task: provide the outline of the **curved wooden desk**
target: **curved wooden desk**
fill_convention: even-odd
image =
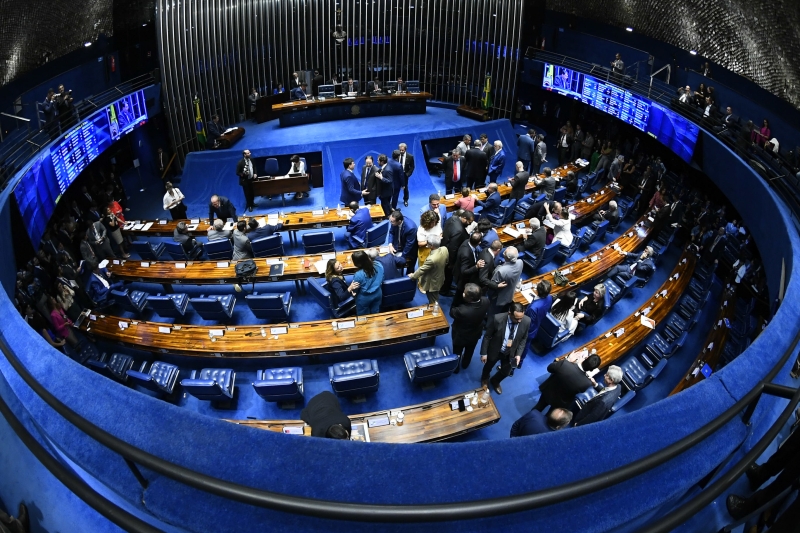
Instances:
[[[468,394],[477,394],[479,398],[485,390],[480,388],[471,391],[415,405],[349,416],[353,423],[366,423],[369,418],[388,417],[393,422],[396,412],[403,411],[405,419],[403,425],[399,426],[392,423],[368,429],[370,442],[399,443],[418,443],[443,441],[485,427],[497,422],[501,416],[491,396],[486,407],[474,407],[472,412],[467,411],[451,410],[450,401],[462,399]],[[259,429],[277,432],[284,432],[284,428],[301,428],[305,436],[310,436],[310,427],[301,420],[240,420],[226,419],[226,421]]]
[[[327,97],[323,100],[299,100],[272,105],[272,112],[279,117],[280,126],[289,126],[358,117],[380,116],[410,114],[424,114],[426,110],[426,101],[432,98],[432,94],[425,92],[414,93],[406,92],[401,94],[383,94],[374,96],[338,97]]]
[[[571,263],[563,265],[558,270],[571,272],[565,276],[576,285],[558,286],[553,283],[550,295],[554,296],[563,291],[579,287],[599,277],[624,260],[623,256],[613,249],[613,245],[618,245],[624,252],[634,252],[648,240],[653,228],[643,225],[648,215],[644,215],[625,233],[604,247],[593,254]],[[552,283],[555,270],[522,280],[523,290],[515,293],[513,300],[527,306],[532,301],[533,297],[530,291],[539,281],[546,279]],[[597,260],[592,261],[596,256]]]
[[[276,357],[317,355],[390,345],[449,333],[449,323],[443,313],[434,317],[430,308],[414,308],[336,320],[327,320],[295,323],[233,326],[217,325],[212,326],[180,325],[136,320],[97,313],[94,321],[87,317],[79,328],[88,334],[150,352],[178,354],[199,357]],[[334,329],[332,323],[353,323],[354,327],[347,329]],[[408,319],[407,312],[424,309],[422,317]],[[225,334],[212,340],[209,333],[221,330]],[[286,328],[286,333],[272,334],[271,328]],[[119,323],[126,323],[127,329],[121,329]],[[168,333],[160,332],[159,328],[168,328]]]
[[[597,354],[601,359],[601,367],[606,367],[626,355],[628,351],[642,342],[653,330],[641,323],[641,314],[647,307],[651,310],[645,315],[656,322],[656,328],[660,321],[664,320],[681,298],[684,290],[690,283],[697,257],[695,253],[685,250],[669,277],[659,288],[655,294],[634,313],[601,335],[570,352],[580,352],[585,349],[590,353],[592,349],[597,349]],[[618,337],[613,333],[623,327],[625,331]],[[570,354],[565,354],[556,359],[566,358]],[[666,296],[661,296],[662,291],[666,291]]]

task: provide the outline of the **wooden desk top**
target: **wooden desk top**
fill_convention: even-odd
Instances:
[[[306,101],[308,100],[299,100],[281,103],[272,105],[272,110],[280,112],[290,112],[294,110],[329,106],[353,104],[359,104],[369,102],[373,102],[397,100],[427,100],[433,98],[432,94],[426,92],[412,93],[406,92],[402,94],[397,94],[374,96],[367,96],[363,95],[345,98],[341,97],[331,97],[324,100]]]
[[[395,344],[445,334],[449,331],[449,322],[442,312],[436,317],[429,308],[414,308],[336,320],[327,320],[286,324],[274,324],[234,326],[216,325],[211,326],[179,325],[136,320],[96,313],[96,320],[85,319],[80,329],[91,335],[133,346],[138,349],[159,353],[169,353],[200,357],[270,357],[303,356],[346,351]],[[355,327],[347,329],[332,329],[333,322],[344,323],[355,323]],[[422,317],[407,319],[407,313],[418,309],[425,309]],[[286,327],[286,333],[272,335],[271,328]],[[224,335],[211,340],[209,332],[224,330]],[[161,333],[158,328],[169,328],[169,333]],[[128,327],[124,330],[120,328],[119,323],[125,323]]]
[[[641,314],[647,307],[651,310],[645,315],[656,322],[656,328],[660,322],[664,320],[681,298],[685,289],[691,280],[696,261],[696,254],[685,250],[669,277],[649,299],[634,313],[603,334],[581,346],[574,349],[573,352],[579,352],[586,348],[590,354],[592,349],[597,349],[597,354],[601,359],[601,367],[606,367],[627,355],[629,350],[643,341],[653,330],[641,323]],[[624,331],[620,337],[616,337],[613,333],[623,327]],[[666,297],[660,294],[666,289]],[[569,356],[565,353],[559,359]],[[677,274],[679,279],[674,279]]]
[[[623,261],[625,257],[612,248],[617,244],[624,252],[634,252],[648,239],[653,228],[642,225],[647,216],[645,215],[625,233],[598,251],[577,261],[563,265],[556,270],[570,270],[570,273],[566,275],[569,280],[576,283],[575,288],[601,276],[606,272]],[[535,286],[540,281],[546,279],[552,283],[555,270],[522,280],[523,290],[515,293],[513,300],[527,306],[532,300],[532,295],[526,285]],[[553,283],[551,293],[554,297],[560,292],[572,289],[572,286],[558,286]],[[590,260],[597,256],[595,262]]]
[[[405,418],[402,427],[392,424],[369,428],[370,442],[399,443],[417,443],[441,441],[482,428],[497,422],[501,416],[491,396],[487,408],[474,407],[472,412],[453,410],[449,407],[451,401],[464,398],[468,394],[477,394],[479,399],[485,390],[480,388],[471,391],[420,404],[400,408],[348,416],[353,423],[365,422],[370,418],[380,416],[389,416],[390,421],[394,421],[396,412],[403,411]],[[228,420],[229,422],[264,430],[283,432],[284,427],[292,427],[303,428],[305,436],[310,436],[310,427],[301,420]]]
[[[238,261],[158,261],[116,260],[118,264],[109,263],[106,269],[118,279],[150,283],[165,283],[203,285],[213,285],[240,282],[235,273],[235,266]],[[354,274],[357,270],[351,260],[352,254],[359,250],[348,250],[334,253],[289,256],[254,259],[259,269],[254,279],[256,283],[275,281],[290,281],[324,277],[324,273],[319,274],[314,263],[334,257],[342,264],[345,275]],[[276,277],[269,276],[270,265],[279,262],[284,262],[284,272],[282,276]],[[388,254],[388,246],[380,250]],[[305,260],[309,261],[309,267],[305,267]],[[179,269],[178,265],[186,265]],[[150,266],[143,267],[142,263]]]
[[[552,170],[552,175],[558,179],[564,179],[569,171],[578,172],[581,168],[571,162],[569,165],[558,167]],[[454,194],[452,198],[441,198],[441,204],[445,206],[448,212],[456,210],[455,203],[461,196],[460,189]],[[507,198],[511,194],[512,187],[506,183],[498,184],[498,192],[503,198]],[[472,192],[479,201],[485,201],[487,197],[485,191],[485,187]],[[526,188],[526,192],[530,192],[535,186],[530,177]],[[537,176],[542,180],[544,177],[544,173]]]
[[[311,211],[303,211],[285,212],[282,220],[284,224],[284,230],[302,230],[320,228],[346,226],[349,221],[350,209],[344,209],[341,216],[337,214],[337,210],[333,208],[326,214],[315,214]],[[123,233],[145,237],[172,236],[179,221],[162,219],[153,221],[138,221],[144,224],[152,224],[148,230],[141,229],[137,230],[133,229],[124,230]],[[189,233],[195,236],[206,236],[210,226],[208,218],[185,219],[186,224],[192,224],[193,219],[198,224],[197,228]],[[378,205],[370,205],[370,214],[374,221],[379,221],[386,218],[382,208]],[[266,218],[267,215],[248,215],[242,214],[239,218]]]

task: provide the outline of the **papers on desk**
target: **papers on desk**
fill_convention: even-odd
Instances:
[[[176,262],[175,264],[175,268],[178,269],[185,269],[186,267],[186,263],[184,262]]]
[[[641,314],[640,319],[641,324],[651,329],[655,329],[655,321]]]
[[[279,219],[278,214],[269,214],[267,217],[267,223],[274,225],[278,223],[279,223]]]
[[[340,321],[336,323],[337,327],[337,329],[350,329],[355,328],[355,322],[354,320],[350,320],[348,321]]]
[[[312,216],[323,216],[324,214],[324,210],[320,210],[322,209],[318,210],[312,210]]]
[[[238,127],[231,127],[227,129],[226,129],[223,135],[229,133],[238,129]]]
[[[388,415],[384,414],[385,415],[381,415],[367,419],[368,425],[369,428],[385,426],[390,424],[390,420]]]
[[[268,266],[275,265],[281,262],[281,259],[279,258],[274,258],[270,259],[266,259],[266,263]]]
[[[521,291],[521,293],[525,298],[529,304],[533,302],[535,298],[532,290],[523,290],[525,291]]]
[[[514,238],[519,238],[521,234],[518,230],[510,226],[506,226],[503,230],[503,233],[507,234],[513,237]]]
[[[230,263],[226,261],[222,261],[224,262],[217,262],[216,265],[217,268],[228,268],[230,265]]]
[[[165,225],[167,224],[167,220],[160,220],[158,221],[159,225]]]
[[[133,224],[135,225],[131,228],[135,231],[139,231],[143,229],[141,228],[144,228],[144,224],[140,223],[136,223],[138,224]]]
[[[122,331],[123,330],[127,329],[129,324],[128,323],[123,321],[119,321],[119,327]]]
[[[322,259],[313,263],[313,266],[320,275],[324,275],[326,271],[327,261],[328,260]]]
[[[407,318],[409,319],[418,318],[424,316],[424,310],[422,309],[418,309],[416,310],[407,312]]]
[[[198,224],[200,223],[200,219],[198,218],[194,218],[196,219],[191,219],[190,222],[192,224]]]
[[[109,263],[109,261],[105,259],[98,264],[99,268],[106,268]]]
[[[132,221],[127,221],[123,226],[123,230],[127,230],[126,231],[131,229],[134,227],[136,223]]]
[[[142,227],[143,231],[147,231],[148,230],[153,226],[154,222],[151,222],[153,221],[147,223]]]
[[[285,334],[289,331],[287,327],[271,327],[269,332],[273,335],[276,335]]]
[[[388,254],[391,253],[390,250],[391,249],[387,246],[382,246],[380,247],[379,248],[379,254],[382,255]]]
[[[230,221],[226,222],[223,228],[224,230],[229,231],[234,229],[235,225],[233,221]]]
[[[140,263],[140,266],[143,268],[149,268],[150,264],[149,262],[144,262],[144,261]]]
[[[445,199],[451,199],[455,198],[455,194],[446,194],[445,197]]]
[[[187,230],[190,231],[196,231],[199,225],[197,224],[189,224],[191,225],[187,225]]]
[[[578,351],[574,351],[567,356],[567,360],[571,362],[578,363],[582,361],[588,357],[588,349],[584,348]]]

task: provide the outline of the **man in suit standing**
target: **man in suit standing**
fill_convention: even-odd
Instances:
[[[466,226],[474,220],[472,213],[459,208],[452,216],[448,218],[443,227],[442,245],[446,247],[448,251],[448,264],[445,271],[444,284],[440,294],[447,296],[452,296],[453,267],[459,247],[468,237]]]
[[[574,362],[566,358],[560,359],[550,363],[546,370],[551,374],[539,387],[541,395],[534,409],[542,412],[548,405],[552,408],[560,408],[574,411],[576,407],[575,400],[575,395],[582,392],[596,385],[592,379],[588,377],[586,373],[598,368],[601,363],[600,357],[596,355],[590,355],[581,362]]]
[[[513,187],[509,198],[518,200],[524,197],[525,193],[525,189],[528,183],[529,173],[525,170],[526,166],[524,161],[517,161],[516,166],[516,174],[509,180],[509,184]]]
[[[566,125],[561,128],[558,144],[558,156],[559,166],[563,166],[567,163],[571,152],[570,148],[573,140],[571,129]]]
[[[458,149],[454,149],[451,153],[451,155],[445,158],[443,162],[445,178],[445,194],[449,194],[453,192],[454,187],[460,188],[464,176],[464,172],[466,169],[464,164],[465,162],[461,157],[461,153]]]
[[[415,165],[414,158],[411,154],[407,153],[407,143],[399,143],[399,149],[400,155],[399,162],[404,172],[404,182],[402,187],[404,192],[403,195],[403,202],[405,207],[408,207],[409,193],[409,179],[415,169]]]
[[[457,286],[455,296],[451,306],[460,306],[466,285],[470,283],[477,284],[478,282],[479,269],[485,266],[485,261],[479,258],[479,252],[478,248],[483,237],[482,233],[478,231],[474,231],[469,238],[462,243],[457,252],[456,259],[453,266],[453,276]]]
[[[496,266],[497,256],[502,252],[502,243],[498,240],[493,240],[489,246],[481,250],[478,258],[484,262],[484,266],[478,269],[478,282],[483,294],[488,296],[491,300],[494,298],[496,291],[507,286],[506,281],[495,281],[493,278]]]
[[[534,157],[533,162],[533,167],[530,174],[539,174],[541,166],[546,160],[547,152],[547,148],[543,135],[537,135],[536,141]]]
[[[259,97],[259,94],[256,88],[251,88],[251,92],[248,96],[249,108],[250,117],[254,119],[256,108],[256,103]]]
[[[243,158],[237,163],[236,173],[239,178],[239,183],[243,190],[246,202],[246,209],[248,209],[252,212],[255,206],[254,199],[253,181],[257,178],[254,165],[251,159],[251,152],[246,149],[243,152]]]
[[[488,172],[489,180],[492,182],[496,182],[499,178],[505,165],[506,156],[504,151],[502,142],[499,139],[494,142],[495,153],[489,165]]]
[[[207,126],[207,141],[209,145],[213,147],[217,145],[218,140],[224,133],[226,128],[221,124],[219,115],[214,114],[211,121]]]
[[[339,201],[344,205],[348,205],[352,202],[358,203],[362,197],[362,190],[358,179],[354,173],[355,165],[354,159],[348,157],[343,162],[344,170],[340,173],[341,191]]]
[[[376,175],[377,168],[373,162],[373,156],[367,155],[365,159],[365,164],[362,168],[361,173],[361,196],[363,197],[365,205],[371,205],[376,203],[378,192],[378,185]]]
[[[480,140],[476,140],[472,148],[469,149],[464,157],[466,165],[466,177],[464,185],[471,189],[480,188],[484,186],[488,170],[489,160],[487,153],[481,149],[482,147]]]
[[[520,252],[525,251],[529,252],[538,259],[541,255],[546,245],[546,230],[541,224],[538,218],[531,218],[529,221],[530,229],[525,232],[529,232],[521,245],[519,245]]]
[[[411,218],[406,218],[400,210],[396,210],[391,213],[389,218],[391,226],[389,247],[391,253],[400,255],[405,259],[407,271],[409,273],[413,272],[416,263],[418,251],[417,230],[417,226]]]
[[[468,149],[471,144],[471,134],[466,134],[462,137],[462,141],[459,142],[456,149],[460,152],[462,156],[466,155]]]
[[[481,145],[481,149],[487,156],[487,162],[493,158],[495,154],[495,150],[493,144],[488,141],[488,135],[485,133],[481,133],[479,138]]]
[[[314,75],[312,79],[312,92],[315,97],[319,97],[319,86],[323,84],[324,80],[323,76],[319,72],[318,70],[314,70]]]
[[[230,217],[234,222],[238,222],[238,218],[236,213],[236,209],[227,197],[213,195],[210,200],[209,209],[209,222],[212,224],[215,216],[225,221]]]
[[[291,84],[293,89],[297,87],[300,87],[303,82],[302,81],[300,77],[298,72],[294,71],[292,75],[292,80]]]
[[[523,163],[523,170],[530,173],[531,163],[535,150],[535,143],[534,139],[535,135],[535,129],[529,129],[527,134],[519,136],[517,143],[517,161]]]
[[[393,169],[388,164],[388,157],[384,154],[380,154],[378,158],[378,164],[380,168],[376,170],[376,177],[378,181],[378,196],[380,199],[380,203],[386,216],[390,216],[392,209],[391,205],[393,194],[393,185],[394,181],[393,174]]]
[[[572,151],[570,159],[573,161],[579,159],[585,137],[585,132],[582,130],[580,125],[578,124],[575,131],[573,138]]]
[[[453,320],[451,330],[451,337],[453,348],[453,353],[460,356],[460,365],[456,367],[455,373],[459,372],[461,368],[465,369],[469,366],[475,349],[483,331],[490,306],[489,298],[481,295],[481,289],[474,283],[467,283],[462,293],[463,303],[458,306],[451,306],[450,315]]]
[[[476,203],[483,208],[480,216],[486,216],[490,215],[495,216],[499,216],[502,199],[498,191],[498,187],[496,183],[493,182],[488,185],[486,193],[488,198],[484,201],[477,200]]]
[[[548,433],[568,427],[573,417],[572,413],[568,410],[559,408],[555,408],[550,410],[546,416],[537,410],[533,409],[514,422],[510,431],[510,438]]]
[[[481,382],[484,387],[490,384],[497,394],[503,394],[500,382],[510,374],[512,369],[521,367],[525,357],[526,341],[530,324],[530,318],[525,315],[523,306],[517,302],[513,302],[510,307],[508,313],[499,313],[490,318],[480,349],[481,360],[484,364],[481,376]],[[491,371],[500,361],[500,370],[490,378]]]
[[[417,280],[420,291],[426,294],[430,305],[438,304],[439,300],[439,291],[444,283],[446,266],[448,261],[448,249],[441,247],[441,238],[437,235],[430,235],[427,239],[427,246],[431,251],[424,263],[420,265],[418,269],[407,275],[412,279]]]
[[[607,417],[611,410],[614,404],[621,395],[621,389],[620,384],[624,375],[621,368],[615,365],[608,366],[608,368],[604,377],[605,386],[597,395],[584,405],[582,409],[577,413],[574,419],[574,426],[580,426],[601,421]]]
[[[518,259],[518,252],[515,246],[510,246],[505,249],[503,254],[505,262],[498,266],[495,270],[492,276],[492,281],[496,284],[497,288],[495,295],[495,311],[500,312],[505,311],[509,305],[513,300],[513,296],[519,285],[524,263]]]
[[[394,150],[392,153],[392,158],[386,163],[391,169],[393,184],[392,182],[393,190],[391,201],[391,206],[392,210],[396,210],[399,197],[400,191],[404,186],[406,179],[405,172],[399,161],[400,157],[400,150]]]
[[[346,238],[350,247],[354,249],[363,247],[366,237],[366,232],[374,225],[371,217],[369,208],[360,209],[357,201],[350,201],[349,206],[352,216],[346,229]]]

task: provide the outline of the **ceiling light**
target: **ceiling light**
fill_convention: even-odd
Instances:
[[[90,47],[92,44],[92,42],[88,41],[84,43],[84,47]]]
[[[631,27],[626,27],[626,31],[629,32],[633,32],[633,28]]]
[[[697,55],[697,52],[695,50],[691,50],[688,52],[692,55]]]

